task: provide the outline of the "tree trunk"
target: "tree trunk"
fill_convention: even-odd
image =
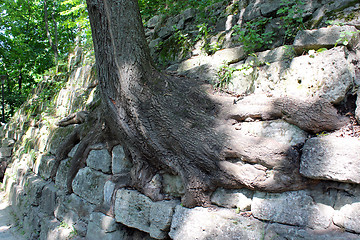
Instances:
[[[51,48],[52,48],[54,55],[55,63],[56,67],[58,63],[58,52],[57,43],[58,45],[57,36],[57,25],[55,21],[54,20],[53,13],[52,15],[52,19],[54,24],[55,32],[55,41],[53,41],[51,35],[49,26],[48,13],[47,4],[47,0],[44,0],[44,16],[45,28],[48,39]]]
[[[146,41],[138,6],[137,0],[87,0],[87,4],[92,31],[100,89],[104,111],[103,118],[114,137],[123,143],[131,155],[134,165],[132,172],[132,185],[155,200],[163,198],[158,189],[154,189],[150,183],[155,174],[160,171],[180,175],[185,187],[185,194],[182,199],[183,205],[190,207],[209,204],[212,191],[218,187],[240,188],[245,186],[249,188],[272,191],[278,191],[302,188],[301,184],[292,184],[291,176],[285,180],[281,177],[268,179],[266,170],[263,173],[264,179],[260,180],[250,174],[255,171],[260,171],[256,164],[263,161],[256,159],[242,169],[241,152],[237,154],[235,150],[241,148],[241,143],[232,124],[234,120],[222,114],[221,108],[233,106],[233,100],[212,98],[208,94],[208,86],[198,80],[194,81],[180,76],[171,76],[159,73],[153,66]],[[289,149],[287,157],[282,159],[298,165],[299,154],[292,154],[296,150]],[[277,181],[289,181],[282,184],[282,189],[277,185]],[[233,156],[240,157],[234,163]],[[286,155],[286,149],[280,153]],[[296,181],[301,182],[301,176]],[[291,172],[297,171],[296,167]],[[238,172],[234,171],[239,168]]]

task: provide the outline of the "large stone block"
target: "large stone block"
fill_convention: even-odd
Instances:
[[[342,101],[349,90],[352,86],[355,78],[355,71],[353,66],[347,59],[347,50],[343,47],[338,47],[319,53],[315,53],[312,55],[305,55],[293,58],[291,61],[286,61],[276,62],[263,66],[256,70],[256,80],[254,84],[255,93],[260,92],[268,92],[277,97],[288,96],[305,100],[309,98],[318,96],[327,100],[332,103],[338,103]],[[242,81],[241,78],[236,81]]]
[[[307,133],[296,126],[288,123],[283,120],[275,120],[271,121],[264,121],[246,122],[242,122],[237,128],[238,132],[240,132],[245,135],[258,137],[262,137],[271,138],[283,144],[287,144],[294,145],[304,143],[308,137]]]
[[[168,229],[170,225],[175,206],[180,203],[176,201],[172,201],[152,202],[152,200],[146,196],[134,190],[129,190],[121,189],[116,192],[115,211],[115,215],[116,221],[121,223],[127,226],[138,229],[145,232],[150,233],[150,236],[157,239],[161,239],[165,238]]]
[[[69,173],[71,159],[68,158],[61,161],[56,174],[55,181],[56,186],[60,188],[61,189],[66,189],[67,187],[67,183],[68,171]]]
[[[175,210],[169,234],[170,238],[176,240],[222,240],[245,239],[263,239],[265,224],[251,217],[244,217],[228,209],[219,209],[213,210],[206,208],[197,207],[192,209],[185,208],[178,205]]]
[[[91,150],[86,160],[87,166],[93,169],[101,171],[105,173],[111,173],[111,165],[112,161],[111,160],[111,156],[107,150],[106,149],[103,149],[99,150]]]
[[[300,169],[300,173],[306,177],[314,179],[321,179],[360,184],[360,161],[359,157],[360,153],[360,143],[357,138],[347,137],[337,137],[333,135],[327,135],[329,136],[318,137],[310,139],[306,142],[303,148],[303,153],[301,157]]]
[[[55,161],[55,156],[51,155],[40,155],[37,159],[35,166],[35,173],[39,175],[45,179],[49,179],[50,177],[51,171],[54,165]]]
[[[330,48],[336,45],[347,45],[351,48],[356,44],[359,39],[359,34],[357,30],[354,26],[333,26],[329,27],[312,30],[307,30],[299,31],[294,41],[294,46],[297,51],[301,52],[305,50],[314,49],[316,50],[320,48]]]
[[[49,216],[53,216],[56,205],[57,197],[57,193],[58,189],[56,188],[54,183],[50,183],[45,186],[44,187],[42,191],[40,202],[40,208],[43,213]]]
[[[256,218],[267,221],[303,227],[309,227],[313,229],[324,229],[329,227],[332,222],[334,211],[332,207],[323,204],[315,203],[310,195],[305,191],[293,191],[295,192],[275,193],[263,193],[259,192],[255,193],[251,209],[252,213]]]
[[[26,175],[24,178],[23,184],[25,193],[26,194],[28,203],[29,203],[34,206],[38,206],[40,204],[40,200],[42,195],[43,188],[45,187],[46,183],[44,180],[37,176],[32,174],[30,175]]]
[[[73,181],[73,190],[75,194],[83,198],[87,201],[94,204],[98,204],[102,203],[103,199],[103,192],[104,186],[109,176],[105,174],[98,171],[93,170],[88,167],[80,169],[78,173]]]

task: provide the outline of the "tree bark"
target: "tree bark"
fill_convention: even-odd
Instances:
[[[205,206],[209,204],[212,191],[219,187],[236,188],[247,187],[253,189],[272,191],[294,190],[304,187],[305,181],[298,176],[296,184],[290,180],[275,176],[269,179],[264,168],[260,170],[258,166],[262,161],[258,160],[250,161],[246,166],[241,163],[241,139],[236,133],[236,129],[232,124],[234,120],[223,114],[221,109],[226,106],[230,108],[233,104],[233,99],[230,101],[209,97],[209,89],[207,84],[178,76],[171,76],[159,73],[153,66],[146,40],[138,6],[137,0],[87,0],[87,4],[92,31],[101,97],[104,111],[103,118],[114,137],[120,141],[130,153],[134,164],[132,171],[132,185],[153,199],[158,200],[162,198],[161,194],[153,189],[150,183],[155,174],[160,171],[180,175],[185,187],[185,194],[182,198],[183,205],[190,207],[200,205]],[[290,161],[297,165],[299,154],[294,154],[290,148],[288,157],[278,158],[282,161]],[[259,170],[263,177],[259,180],[251,174]],[[276,182],[281,182],[283,187],[279,188]],[[287,155],[286,149],[280,154]],[[239,158],[234,162],[232,156]],[[295,168],[290,171],[299,171]]]
[[[57,45],[58,45],[57,34],[57,26],[52,13],[52,18],[55,30],[55,37],[54,42],[52,39],[49,26],[48,13],[47,0],[44,0],[44,18],[46,34],[47,35],[50,46],[52,48],[54,55],[55,61],[55,65],[57,66],[59,57]]]

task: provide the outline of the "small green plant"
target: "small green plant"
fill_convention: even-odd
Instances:
[[[275,36],[274,31],[265,32],[265,27],[272,18],[258,18],[258,19],[247,22],[244,27],[237,25],[233,27],[234,32],[233,35],[238,36],[238,40],[244,45],[244,50],[248,53],[252,53],[263,48],[263,47],[272,43]]]
[[[210,33],[214,30],[211,28],[209,28],[207,23],[203,23],[199,25],[197,25],[197,27],[199,32],[195,39],[195,41],[197,41],[202,40],[203,42],[201,49],[209,55],[213,54],[215,52],[220,49],[220,45],[218,42],[212,43],[209,42],[210,37]]]
[[[285,44],[292,41],[295,37],[298,31],[301,30],[305,29],[305,27],[302,16],[304,15],[305,11],[303,7],[306,4],[301,0],[282,0],[281,3],[281,7],[277,12],[277,14],[281,16],[280,19],[284,21],[283,25],[285,28],[284,44]]]
[[[339,39],[337,39],[335,46],[336,47],[339,43],[345,46],[347,46],[348,45],[350,41],[355,35],[360,33],[360,30],[355,30],[357,31],[345,31],[341,32]]]
[[[235,71],[243,71],[243,75],[247,75],[249,69],[250,70],[254,67],[251,65],[246,63],[241,65],[237,68],[229,66],[227,63],[224,63],[224,64],[220,66],[220,68],[218,72],[218,82],[215,83],[214,86],[217,89],[223,89],[228,87],[232,82],[233,75]]]
[[[234,72],[238,70],[237,69],[233,67],[231,67],[226,64],[225,64],[221,66],[219,72],[218,70],[219,83],[218,81],[215,85],[215,89],[216,88],[222,89],[227,87],[231,82],[233,75]]]

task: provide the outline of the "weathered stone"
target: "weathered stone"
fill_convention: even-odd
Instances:
[[[348,204],[342,207],[340,210],[336,211],[333,220],[335,224],[349,231],[353,232],[360,233],[360,228],[359,224],[360,220],[360,202],[357,202],[352,204]]]
[[[123,147],[120,145],[118,145],[114,147],[112,151],[112,173],[115,174],[119,174],[129,172],[132,166],[132,164],[126,156]]]
[[[294,145],[303,143],[307,140],[308,134],[296,126],[288,123],[282,120],[275,120],[271,121],[264,121],[248,122],[244,122],[240,123],[237,129],[240,132],[245,135],[258,137],[262,137],[271,138],[283,144],[287,144]]]
[[[184,186],[182,181],[181,177],[177,175],[163,174],[163,192],[172,196],[179,197],[185,194]]]
[[[103,190],[105,183],[108,179],[108,175],[106,175],[98,171],[92,170],[88,167],[87,167],[80,169],[78,173],[73,181],[73,189],[74,193],[83,198],[91,203],[96,204],[100,204],[103,200]]]
[[[93,169],[101,171],[105,173],[110,173],[111,171],[111,156],[108,151],[109,150],[104,149],[100,149],[102,150],[91,150],[86,160],[87,166]]]
[[[360,236],[356,234],[352,234],[347,232],[341,231],[337,229],[315,230],[307,228],[303,228],[281,224],[273,223],[274,224],[269,224],[267,228],[266,227],[266,232],[263,239],[269,240],[274,239],[285,240],[290,239],[295,240],[299,239],[316,240],[359,240]]]
[[[49,240],[47,239],[55,240],[59,240],[68,239],[72,236],[74,236],[74,230],[70,227],[66,228],[62,226],[60,222],[55,218],[44,218],[41,223],[41,227],[40,240]]]
[[[178,202],[171,201],[153,202],[146,196],[136,191],[132,190],[119,189],[116,194],[115,207],[115,217],[116,221],[121,223],[127,226],[138,229],[145,232],[150,233],[150,236],[157,239],[162,239],[166,237],[166,232],[169,228],[174,209]]]
[[[120,224],[116,223],[115,218],[108,216],[100,212],[92,212],[90,216],[90,222],[92,222],[99,227],[106,233],[108,233],[113,232],[117,230],[119,225]]]
[[[46,179],[49,179],[52,168],[54,166],[55,160],[55,156],[49,155],[41,155],[37,158],[35,166],[35,173]]]
[[[189,8],[185,10],[181,13],[181,18],[182,18],[186,21],[187,21],[195,17],[196,13],[196,10],[192,8]]]
[[[169,232],[171,222],[175,207],[181,203],[177,201],[159,201],[153,203],[150,210],[150,236],[156,239],[161,239],[166,238],[167,234],[168,230]]]
[[[332,207],[323,204],[315,203],[309,194],[305,191],[293,191],[295,192],[275,193],[261,193],[259,192],[255,193],[251,209],[254,216],[259,219],[279,223],[304,227],[309,227],[315,229],[324,229],[329,227],[332,222],[334,211]]]
[[[68,171],[69,173],[71,159],[65,159],[63,160],[62,160],[59,166],[56,174],[55,181],[56,186],[62,189],[66,189],[67,187],[67,183]]]
[[[238,62],[246,58],[247,54],[244,50],[242,46],[238,47],[231,48],[225,49],[216,52],[212,57],[210,64],[215,67],[218,67],[222,64],[227,63],[229,64]]]
[[[126,234],[122,231],[120,230],[111,232],[107,232],[101,228],[102,227],[98,225],[98,220],[89,222],[87,229],[86,238],[88,240],[100,240],[98,239],[105,240],[112,240],[125,239]]]
[[[42,212],[48,216],[53,216],[56,206],[57,197],[57,193],[58,189],[55,187],[54,183],[50,183],[43,187],[41,198],[40,201],[40,208]]]
[[[221,207],[230,208],[237,208],[237,210],[243,211],[247,211],[251,209],[251,206],[253,193],[251,190],[245,189],[235,189],[237,190],[218,188],[213,194],[211,198],[211,202]]]
[[[294,46],[297,52],[301,52],[305,50],[309,50],[312,49],[316,50],[320,48],[330,48],[336,45],[346,45],[351,48],[356,45],[359,38],[359,34],[356,28],[352,26],[332,26],[330,27],[312,30],[307,30],[299,31],[294,41]],[[345,33],[354,33],[352,34],[343,36],[341,35]]]
[[[46,184],[46,182],[39,177],[31,174],[32,175],[26,175],[23,182],[24,190],[26,194],[28,203],[34,206],[38,206],[40,203],[40,199],[42,195],[42,191],[44,187]]]
[[[360,143],[357,138],[347,137],[341,138],[334,135],[327,135],[329,136],[316,137],[308,140],[305,144],[303,149],[303,153],[301,158],[300,171],[301,174],[309,178],[318,179],[330,180],[360,184],[360,168],[359,155]]]
[[[252,55],[250,56],[246,59],[246,63],[250,65],[262,65],[270,63],[279,62],[293,59],[296,55],[293,46],[282,46],[274,49],[256,53],[256,57]]]
[[[294,58],[291,62],[284,61],[272,63],[261,67],[255,74],[257,75],[254,88],[256,92],[269,92],[273,95],[278,97],[285,96],[295,97],[299,99],[305,99],[318,96],[327,100],[333,103],[338,103],[342,101],[349,90],[352,87],[355,76],[355,72],[353,67],[346,58],[347,54],[344,47],[336,47],[336,48],[312,55],[306,55]]]
[[[145,232],[150,232],[150,211],[152,202],[151,199],[143,195],[136,191],[132,190],[119,189],[116,194],[115,207],[114,212],[115,210],[115,215],[116,221],[121,223],[127,226],[135,228]]]
[[[195,207],[197,208],[190,209],[179,206],[177,206],[173,218],[169,235],[173,240],[197,240],[216,239],[220,240],[245,239],[261,239],[264,234],[263,231],[265,224],[253,218],[243,217],[233,211],[226,209],[220,209],[212,210],[205,208]]]
[[[150,28],[154,28],[159,24],[161,23],[163,17],[160,15],[156,15],[154,16],[150,19],[148,21],[146,24],[147,27]]]
[[[107,181],[104,186],[104,204],[108,206],[112,205],[111,204],[111,202],[115,188],[115,183],[111,181]]]

